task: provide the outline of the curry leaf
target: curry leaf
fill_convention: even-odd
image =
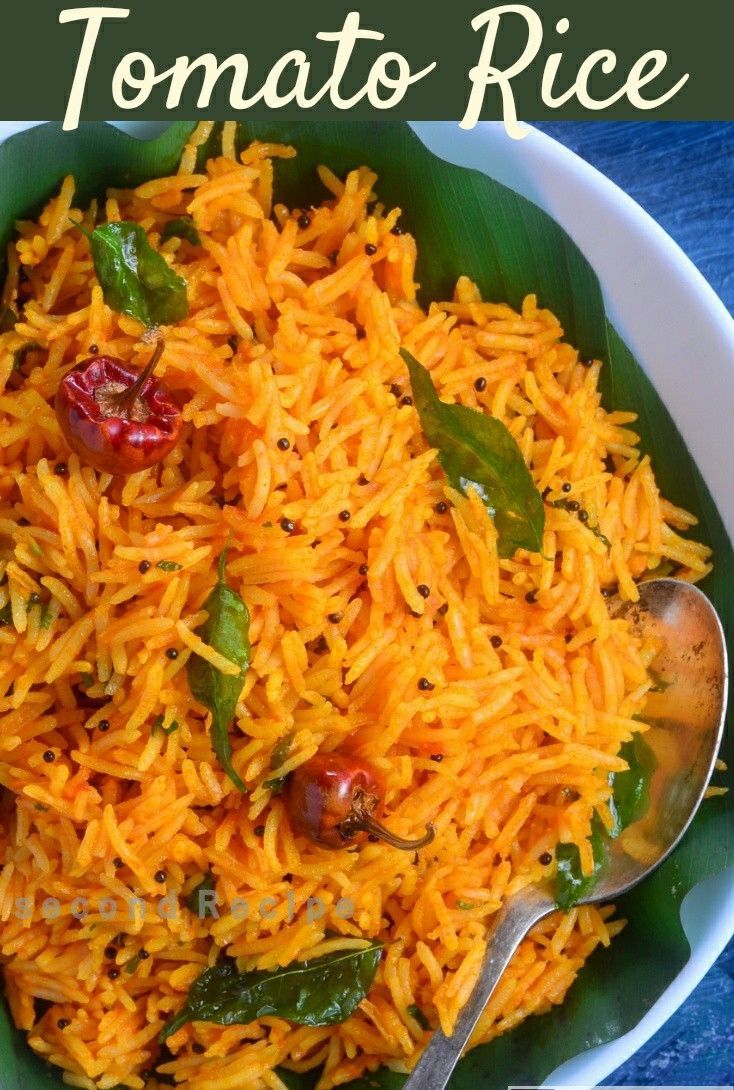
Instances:
[[[277,1016],[299,1025],[323,1026],[341,1023],[351,1015],[368,993],[375,976],[382,952],[382,944],[374,943],[364,949],[334,952],[312,960],[292,963],[284,968],[239,973],[233,960],[228,960],[206,970],[191,987],[185,1006],[163,1029],[160,1040],[165,1040],[189,1021],[204,1021],[226,1026],[249,1023],[260,1017]]]
[[[170,735],[179,729],[179,723],[175,718],[168,727],[164,726],[165,718],[165,714],[161,713],[154,718],[152,725],[152,732],[159,731],[166,735]]]
[[[443,402],[439,399],[430,374],[407,350],[401,348],[401,354],[409,369],[414,400],[426,441],[438,450],[439,461],[452,486],[463,493],[470,487],[474,487],[494,519],[498,535],[498,550],[501,557],[511,557],[519,547],[534,552],[541,552],[544,523],[543,502],[515,440],[502,422],[469,407]]]
[[[622,744],[619,755],[630,765],[627,770],[610,775],[611,794],[609,805],[615,823],[611,830],[606,830],[598,816],[594,816],[590,840],[594,859],[594,870],[589,876],[582,873],[578,848],[575,844],[561,843],[556,848],[557,869],[556,888],[556,900],[559,908],[568,909],[593,890],[606,858],[606,844],[609,838],[615,838],[629,825],[643,816],[649,804],[649,786],[655,763],[653,752],[640,733],[636,733],[631,740]]]
[[[653,752],[642,733],[635,733],[632,739],[623,744],[618,755],[628,762],[629,768],[621,772],[613,773],[611,777],[613,791],[611,800],[616,821],[615,836],[629,825],[643,817],[649,806],[650,781],[655,767],[655,758]]]
[[[225,578],[226,548],[219,559],[217,582],[203,606],[209,616],[196,632],[201,639],[219,653],[239,667],[239,673],[232,675],[223,673],[210,663],[196,654],[192,655],[187,664],[189,685],[193,696],[211,711],[211,738],[214,751],[222,767],[239,790],[246,793],[246,787],[232,765],[229,731],[250,659],[249,614],[247,607],[238,593],[228,586]]]
[[[165,560],[161,560],[156,563],[157,568],[165,572],[174,572],[182,569],[182,565],[177,562]]]
[[[407,1007],[407,1012],[418,1024],[424,1031],[431,1030],[431,1024],[424,1012],[416,1004],[412,1004]]]
[[[10,624],[12,621],[12,612],[11,603],[7,602],[0,610],[0,626],[4,626]]]
[[[152,248],[142,227],[133,221],[110,222],[97,228],[91,234],[90,245],[97,278],[102,288],[105,302],[115,310],[137,319],[149,328],[159,325],[175,323],[187,316],[188,308],[185,281],[169,267],[164,258]]]
[[[139,966],[142,959],[139,953],[136,953],[125,965],[125,973],[133,975]]]
[[[36,342],[27,342],[15,351],[13,358],[13,371],[19,371],[22,367],[26,357],[30,352],[40,350],[42,346]]]
[[[263,787],[270,790],[275,795],[281,794],[286,779],[285,775],[268,779],[263,782]]]
[[[187,900],[187,906],[195,915],[201,919],[216,915],[211,903],[211,898],[206,898],[203,894],[210,893],[215,891],[215,879],[213,874],[209,871],[191,893]]]
[[[591,874],[586,875],[582,872],[579,849],[575,843],[559,843],[556,849],[557,870],[556,883],[556,902],[559,908],[567,911],[594,888],[606,857],[604,832],[600,821],[595,814],[592,824],[591,842],[594,864]]]
[[[289,733],[282,737],[274,746],[271,752],[269,765],[271,770],[276,770],[282,766],[288,758],[293,745],[294,737],[294,733]]]
[[[188,216],[183,216],[169,220],[164,226],[161,232],[160,239],[161,245],[173,237],[179,237],[186,240],[192,245],[197,246],[201,245],[201,240],[192,218]]]
[[[611,550],[611,543],[607,536],[603,533],[598,525],[588,525],[588,529],[602,542],[608,550]]]

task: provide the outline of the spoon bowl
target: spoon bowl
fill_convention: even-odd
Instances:
[[[644,717],[650,729],[643,735],[654,761],[649,787],[649,804],[643,814],[610,843],[607,862],[591,895],[583,899],[584,903],[604,901],[621,895],[642,880],[673,851],[694,818],[712,774],[721,743],[726,710],[728,669],[725,639],[720,620],[706,596],[694,585],[667,577],[640,584],[638,603],[613,603],[609,609],[613,616],[626,618],[633,634],[658,641],[661,647],[650,668],[655,683],[647,698]]]
[[[721,623],[712,605],[701,591],[684,581],[666,578],[639,584],[639,602],[610,602],[610,615],[627,619],[631,633],[660,647],[649,669],[655,683],[645,706],[645,721],[650,726],[643,736],[654,759],[645,811],[607,844],[605,860],[593,889],[579,900],[580,905],[615,899],[643,880],[673,851],[693,819],[703,799],[722,740],[726,708],[728,672],[726,644]],[[443,1090],[511,957],[531,927],[558,908],[551,884],[526,886],[508,899],[500,910],[474,990],[460,1014],[450,1038],[437,1029],[403,1090]]]

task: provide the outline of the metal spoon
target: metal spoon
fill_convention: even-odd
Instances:
[[[663,683],[648,698],[644,717],[651,727],[644,737],[658,759],[650,784],[650,803],[647,813],[609,843],[607,861],[592,892],[578,903],[591,904],[616,898],[643,880],[670,854],[682,838],[699,807],[711,775],[722,738],[726,706],[728,670],[726,646],[720,619],[703,593],[690,584],[674,579],[657,579],[641,584],[639,603],[609,603],[615,616],[626,616],[634,633],[661,639],[662,648],[652,666]],[[532,927],[556,908],[551,886],[529,885],[507,900],[499,913],[473,994],[461,1012],[450,1038],[438,1028],[402,1090],[443,1090],[512,955]]]

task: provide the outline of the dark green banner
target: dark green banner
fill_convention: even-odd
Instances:
[[[729,80],[733,5],[727,0],[700,0],[694,5],[675,0],[542,0],[494,4],[481,0],[364,0],[361,4],[330,0],[250,2],[231,0],[147,0],[84,7],[52,0],[10,0],[2,15],[3,64],[0,68],[0,116],[18,119],[64,119],[68,128],[88,119],[264,116],[275,112],[288,117],[310,115],[458,120],[469,128],[479,119],[527,120],[585,118],[693,119],[734,117],[734,101]]]

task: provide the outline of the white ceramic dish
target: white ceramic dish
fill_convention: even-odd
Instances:
[[[584,252],[600,278],[609,317],[645,369],[676,422],[709,487],[730,536],[734,539],[734,487],[731,483],[730,439],[734,426],[734,320],[695,266],[654,220],[612,182],[556,141],[533,129],[521,142],[509,139],[500,123],[483,123],[469,132],[450,122],[420,122],[412,126],[426,145],[443,159],[486,172],[540,205],[567,230]],[[627,1035],[566,1062],[547,1078],[548,1085],[595,1087],[645,1043],[685,1000],[734,934],[734,866],[704,882],[691,891],[683,904],[682,919],[692,950],[691,959],[644,1018]],[[162,127],[158,122],[120,123],[120,127],[139,135],[151,135]],[[37,122],[0,122],[0,141]]]

